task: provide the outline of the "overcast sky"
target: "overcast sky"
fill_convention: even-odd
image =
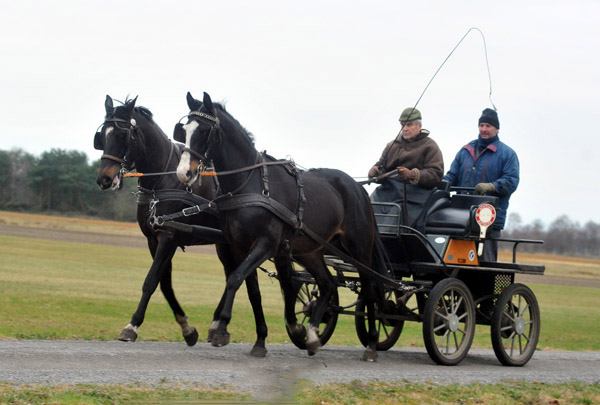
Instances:
[[[171,137],[174,124],[188,111],[185,97],[187,90],[199,99],[206,90],[214,101],[224,102],[229,112],[255,136],[257,147],[279,158],[290,157],[303,167],[334,167],[356,177],[364,177],[385,146],[399,131],[398,117],[403,108],[413,106],[437,69],[470,27],[478,27],[485,35],[491,74],[492,100],[499,112],[501,140],[517,151],[521,165],[521,182],[510,203],[509,212],[518,212],[526,224],[540,218],[547,225],[563,213],[581,224],[591,220],[600,223],[600,185],[597,179],[600,139],[596,129],[599,120],[600,64],[600,1],[395,1],[275,1],[200,1],[0,1],[0,51],[3,59],[0,65],[0,150],[20,148],[37,156],[53,148],[83,151],[94,161],[102,154],[93,149],[93,134],[104,118],[104,101],[107,94],[119,100],[138,95],[138,104],[149,108],[164,131]],[[423,115],[423,123],[444,154],[446,171],[461,146],[478,136],[477,122],[483,108],[491,107],[482,35],[473,30],[444,66],[418,105]]]

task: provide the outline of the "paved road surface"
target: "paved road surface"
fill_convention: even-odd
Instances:
[[[494,383],[510,380],[536,381],[552,383],[574,381],[589,383],[600,382],[600,352],[538,351],[526,366],[519,368],[503,367],[496,359],[492,350],[472,349],[464,361],[455,367],[436,366],[429,358],[424,348],[394,348],[387,352],[381,352],[377,363],[361,362],[362,347],[326,346],[312,358],[292,345],[268,345],[269,352],[264,360],[249,357],[250,344],[233,344],[220,348],[215,348],[206,343],[200,343],[193,347],[187,347],[185,343],[145,342],[128,343],[118,342],[19,340],[0,340],[0,381],[20,383],[63,384],[90,383],[97,384],[120,383],[201,382],[208,386],[221,387],[226,384],[237,390],[251,393],[257,400],[272,400],[292,395],[299,381],[306,380],[316,384],[332,382],[367,381],[398,381],[448,383]]]

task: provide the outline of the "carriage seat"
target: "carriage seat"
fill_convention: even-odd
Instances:
[[[442,207],[434,211],[430,209],[431,214],[426,217],[425,234],[435,234],[460,236],[479,235],[479,226],[476,221],[475,217],[477,209],[482,203],[488,203],[496,207],[498,202],[498,197],[492,196],[485,196],[462,194],[456,194],[448,201],[441,203]]]

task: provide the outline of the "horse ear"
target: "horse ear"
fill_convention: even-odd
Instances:
[[[203,103],[210,112],[214,112],[212,101],[208,93],[204,92],[204,94]]]
[[[186,96],[186,100],[190,111],[194,111],[194,107],[196,103],[196,101],[193,97],[189,91],[188,91]]]
[[[106,96],[105,105],[106,115],[109,115],[113,110],[113,102],[112,98],[108,95]]]
[[[137,95],[134,99],[126,103],[127,104],[125,106],[130,115],[131,114],[132,114],[135,107],[135,104],[137,100],[138,96]]]

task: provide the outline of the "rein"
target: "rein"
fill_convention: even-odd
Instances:
[[[291,164],[295,163],[291,160],[278,160],[276,161],[269,161],[257,163],[253,165],[233,170],[223,171],[218,172],[214,171],[204,171],[197,174],[204,176],[212,177],[217,176],[229,175],[252,170],[263,166],[280,165]],[[178,171],[170,171],[166,172],[144,173],[125,173],[122,177],[139,177],[154,176],[176,174]]]
[[[381,180],[388,178],[393,178],[397,176],[399,172],[395,169],[378,176],[370,178],[367,180],[356,182],[360,185],[368,185],[372,183],[376,183],[380,181]]]

